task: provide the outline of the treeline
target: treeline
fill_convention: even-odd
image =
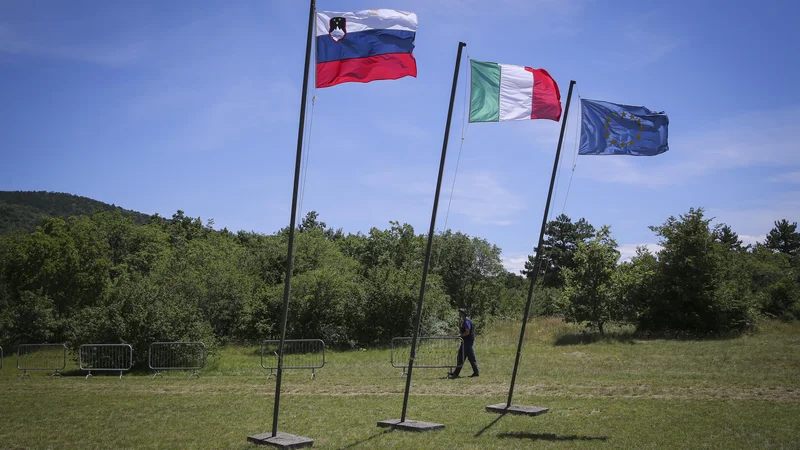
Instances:
[[[34,231],[19,230],[0,239],[0,345],[12,349],[19,343],[66,342],[75,347],[83,343],[128,343],[141,350],[152,342],[203,340],[209,347],[230,342],[251,343],[278,337],[288,236],[288,228],[269,235],[215,229],[178,211],[169,221],[156,215],[140,226],[118,212],[101,211],[89,216],[44,219]],[[678,330],[709,334],[745,330],[760,313],[791,320],[800,317],[800,236],[794,223],[778,222],[763,245],[743,246],[729,226],[712,227],[701,210],[692,210],[651,229],[660,237],[663,249],[655,255],[642,248],[630,262],[619,263],[619,252],[608,227],[595,228],[582,219],[575,223],[563,215],[548,224],[543,264],[538,268],[528,265],[526,273],[540,272],[533,311],[538,315],[558,314],[600,329],[609,321],[627,321],[644,330]],[[311,211],[297,228],[288,338],[321,338],[332,347],[353,348],[388,344],[392,337],[410,335],[420,284],[426,239],[409,225],[391,222],[389,229],[372,228],[369,233],[347,234],[329,227]],[[479,326],[492,318],[520,318],[528,288],[527,279],[503,269],[499,248],[482,239],[448,231],[436,234],[422,320],[422,333],[429,335],[454,334],[457,307],[467,307]]]
[[[692,209],[678,218],[669,217],[662,225],[649,227],[659,238],[661,249],[655,254],[641,246],[631,260],[619,263],[620,253],[607,225],[597,230],[583,219],[574,223],[564,215],[549,223],[541,267],[536,268],[532,257],[525,266],[529,276],[537,270],[544,286],[556,293],[543,296],[540,312],[563,314],[568,321],[581,322],[602,332],[607,322],[627,322],[646,332],[679,332],[694,335],[740,332],[753,326],[759,314],[788,321],[800,318],[800,236],[796,224],[786,220],[776,221],[764,242],[744,246],[735,232],[726,224],[711,225],[711,219],[705,217],[702,209]]]
[[[123,216],[132,218],[136,223],[141,224],[147,222],[149,216],[145,214],[120,208],[116,206],[86,197],[65,193],[41,191],[0,191],[0,235],[4,235],[19,227],[32,232],[47,217],[59,217],[64,219],[77,215],[91,215],[96,209],[111,212],[118,210]]]
[[[180,210],[169,221],[157,216],[141,226],[118,213],[98,212],[91,216],[47,219],[32,232],[20,231],[0,239],[0,345],[13,349],[17,343],[67,342],[74,346],[84,343],[128,343],[141,350],[154,341],[201,340],[210,346],[227,342],[253,342],[278,337],[288,239],[287,228],[271,235],[244,232],[216,231],[199,219],[186,217]],[[393,337],[410,335],[421,278],[425,241],[410,225],[394,223],[386,231],[374,228],[367,234],[344,234],[329,228],[310,212],[298,227],[287,335],[291,338],[322,338],[328,346],[347,347],[386,345]],[[481,239],[447,231],[437,236],[432,271],[428,278],[422,329],[425,334],[452,334],[458,316],[453,306],[469,307],[480,317],[519,314],[525,288],[524,278],[507,273],[501,265],[500,249]]]

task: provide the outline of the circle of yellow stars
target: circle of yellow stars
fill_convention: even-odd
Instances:
[[[644,126],[642,123],[642,119],[636,117],[632,114],[624,112],[618,114],[614,111],[613,116],[636,121],[640,131],[644,131]],[[637,133],[634,139],[630,139],[630,141],[619,141],[616,139],[611,139],[610,142],[613,145],[619,145],[620,148],[631,147],[635,144],[635,141],[641,139],[641,133]],[[606,117],[604,128],[606,131],[605,136],[606,140],[611,138],[610,127],[609,123],[613,120],[609,117]]]

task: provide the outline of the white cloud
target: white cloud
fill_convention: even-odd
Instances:
[[[265,125],[296,121],[297,116],[286,112],[294,110],[300,89],[293,83],[286,80],[275,80],[266,84],[247,78],[239,78],[221,88],[215,87],[200,91],[196,90],[179,90],[159,96],[160,92],[141,99],[130,107],[131,114],[137,120],[146,120],[172,108],[190,108],[190,113],[178,115],[181,119],[163,144],[163,148],[173,151],[193,152],[217,151],[225,148],[248,132],[259,132]],[[175,118],[175,112],[168,112]]]
[[[501,183],[502,174],[487,172],[461,172],[457,176],[451,204],[449,194],[452,178],[445,177],[439,202],[439,216],[443,227],[444,223],[441,217],[445,213],[450,202],[450,215],[461,215],[476,223],[504,226],[513,223],[512,219],[525,207],[521,197]],[[429,175],[431,170],[421,170],[408,167],[374,172],[363,178],[365,184],[373,188],[385,189],[424,197],[427,201],[434,190],[434,180],[423,179],[422,174]]]
[[[776,182],[796,183],[800,183],[800,171],[794,171],[792,172],[788,172],[777,175],[770,178],[769,181]]]
[[[492,2],[487,2],[483,0],[438,0],[434,2],[427,0],[410,2],[418,9],[432,9],[445,12],[451,15],[485,17],[490,16],[506,17],[511,14],[520,14],[534,11],[552,21],[557,19],[579,15],[583,11],[587,1],[579,0],[496,0]]]
[[[630,261],[632,257],[636,256],[637,247],[642,246],[646,247],[651,253],[655,254],[664,248],[661,245],[653,243],[642,243],[640,244],[625,244],[619,245],[617,249],[620,253],[620,262]]]
[[[735,210],[719,209],[709,209],[708,215],[715,217],[717,222],[723,222],[731,226],[732,230],[738,233],[745,244],[757,241],[763,242],[767,233],[774,227],[774,222],[783,219],[791,221],[800,221],[800,205],[784,202],[776,201],[774,205],[763,207],[743,207]],[[800,197],[800,191],[794,194]]]
[[[623,70],[627,68],[639,68],[644,65],[656,62],[686,43],[683,40],[674,36],[674,29],[665,28],[662,18],[662,12],[659,8],[630,18],[622,16],[618,18],[626,23],[622,36],[627,42],[624,46],[625,52],[611,51],[606,53],[601,64],[610,66],[617,70]]]
[[[510,18],[523,17],[534,15],[547,18],[547,20],[539,21],[531,32],[565,35],[577,35],[577,21],[583,12],[588,1],[582,0],[497,0],[490,2],[483,0],[408,0],[404,9],[416,12],[420,18],[420,27],[426,26],[426,17],[438,17],[437,31],[462,36],[467,32],[474,32],[474,22],[478,21],[482,27],[489,23],[507,23]]]
[[[508,225],[512,223],[511,218],[516,216],[519,211],[523,209],[523,202],[519,196],[502,185],[500,181],[500,175],[489,173],[466,173],[458,176],[456,180],[456,187],[453,193],[452,204],[450,209],[451,213],[460,214],[477,223],[497,225]]]
[[[795,124],[790,118],[800,113],[800,107],[779,111],[767,111],[731,118],[706,127],[706,131],[687,136],[679,134],[669,140],[670,150],[662,155],[650,157],[598,156],[578,156],[579,177],[605,182],[655,187],[683,184],[699,176],[712,172],[756,166],[778,166],[782,168],[800,166],[800,156],[793,135]]]
[[[525,264],[528,260],[528,254],[517,254],[512,256],[506,255],[501,255],[502,263],[506,270],[516,275],[520,275],[520,271],[524,269]]]
[[[766,238],[766,234],[758,235],[754,236],[750,235],[739,235],[739,239],[742,241],[742,245],[746,246],[749,245],[754,245],[757,243],[763,243]]]
[[[79,61],[109,66],[116,66],[132,64],[138,60],[145,54],[146,44],[144,40],[132,40],[115,43],[104,42],[99,44],[85,45],[67,45],[51,42],[45,42],[21,36],[8,25],[0,24],[0,53],[16,55],[25,55]]]

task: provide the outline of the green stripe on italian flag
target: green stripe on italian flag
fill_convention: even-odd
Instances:
[[[535,69],[527,67],[471,60],[471,75],[470,122],[491,122],[536,119],[547,119],[559,121],[562,111],[560,101],[560,94],[556,81],[543,69]]]

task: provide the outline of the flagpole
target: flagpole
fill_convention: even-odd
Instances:
[[[411,346],[401,418],[400,423],[405,422],[414,361],[416,354],[416,346],[419,330],[424,296],[428,272],[435,229],[435,223],[444,168],[452,115],[458,79],[461,58],[463,49],[467,44],[463,42],[459,42],[450,99],[441,155],[437,182],[428,237],[419,297],[414,322],[414,329]]]
[[[273,415],[272,438],[277,436],[284,350],[289,303],[293,260],[293,244],[295,231],[299,181],[304,131],[305,113],[307,97],[310,57],[315,15],[315,0],[310,0],[308,27],[300,110],[293,192],[288,242],[284,291],[281,322],[281,335],[279,344],[277,374]]]
[[[533,276],[531,277],[526,304],[523,317],[521,330],[511,382],[506,406],[506,410],[511,407],[513,392],[525,334],[533,294],[534,286],[537,281],[541,259],[544,235],[554,186],[557,173],[559,159],[565,131],[573,88],[576,83],[573,79],[570,84],[562,122],[561,130],[554,162],[546,204],[543,216],[533,269]]]

